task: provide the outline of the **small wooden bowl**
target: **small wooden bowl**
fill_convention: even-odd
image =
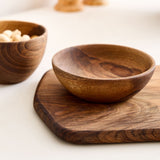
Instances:
[[[118,102],[126,100],[134,95],[138,92],[147,84],[151,77],[154,71],[155,67],[155,62],[152,57],[143,52],[139,50],[127,47],[115,45],[100,45],[85,45],[68,48],[61,51],[56,54],[53,58],[52,62],[55,73],[57,77],[64,87],[74,95],[85,100],[95,102],[107,103]]]
[[[28,78],[38,66],[43,56],[45,50],[47,39],[47,33],[46,28],[40,25],[28,22],[16,21],[0,21],[0,33],[1,33],[6,30],[13,30],[11,31],[18,29],[23,33],[21,34],[27,34],[31,36],[34,35],[38,35],[38,37],[34,39],[28,40],[30,41],[12,42],[0,42],[0,84],[11,84],[21,82]]]

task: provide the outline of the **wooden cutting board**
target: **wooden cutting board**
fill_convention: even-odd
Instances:
[[[135,96],[129,100],[125,102],[114,104],[96,104],[87,102],[80,99],[72,95],[64,89],[64,87],[59,83],[54,74],[52,70],[48,71],[43,77],[39,83],[35,96],[34,103],[34,107],[36,111],[40,117],[45,123],[57,136],[66,141],[78,144],[110,143],[140,142],[153,141],[160,141],[160,66],[157,66],[156,70],[151,80],[147,86],[140,92]]]

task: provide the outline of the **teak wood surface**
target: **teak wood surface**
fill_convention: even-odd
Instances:
[[[28,22],[18,21],[0,21],[0,33],[1,33],[6,30],[10,30],[13,31],[17,29],[19,29],[22,33],[22,35],[27,34],[31,36],[33,35],[37,35],[38,37],[34,39],[28,41],[12,42],[0,42],[0,84],[12,84],[21,82],[25,80],[33,73],[40,63],[45,51],[47,40],[47,29],[42,26],[38,24]]]
[[[83,45],[71,47],[62,50],[55,54],[52,61],[53,69],[58,79],[65,88],[71,93],[76,96],[80,98],[91,102],[100,103],[107,103],[120,102],[128,99],[139,92],[142,88],[143,89],[150,79],[153,74],[155,67],[155,63],[152,57],[142,51],[132,48],[124,46],[108,44],[90,44],[88,45]]]
[[[58,81],[55,76],[52,70],[48,71],[43,77],[38,86],[35,96],[34,103],[34,107],[36,111],[40,117],[51,130],[59,137],[64,140],[72,143],[81,144],[115,143],[138,142],[160,141],[160,74],[160,66],[157,66],[153,76],[151,80],[145,88],[140,92],[132,98],[127,101],[119,103],[111,104],[100,104],[90,103],[82,100],[72,95],[68,92],[64,88]]]

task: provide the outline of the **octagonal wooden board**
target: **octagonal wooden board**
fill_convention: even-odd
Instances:
[[[160,66],[157,66],[156,70],[151,80],[147,86],[140,92],[135,96],[129,100],[125,102],[114,104],[96,104],[87,102],[80,99],[72,95],[64,89],[62,85],[58,81],[55,76],[52,70],[48,71],[42,78],[37,88],[34,101],[34,107],[39,116],[52,131],[59,137],[64,140],[72,143],[81,144],[115,143],[138,142],[160,141]]]

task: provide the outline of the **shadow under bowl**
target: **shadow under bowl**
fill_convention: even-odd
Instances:
[[[14,31],[14,30],[18,29],[22,32],[22,36],[23,34],[27,34],[31,36],[33,35],[37,35],[38,37],[27,41],[13,42],[0,42],[0,84],[12,84],[24,81],[25,80],[33,73],[38,66],[41,61],[42,58],[46,47],[47,39],[47,33],[46,28],[41,25],[33,23],[20,21],[0,21],[0,33],[1,33],[6,30],[10,30]]]
[[[57,77],[64,87],[70,92],[74,95],[85,100],[93,102],[104,103],[110,103],[123,101],[128,99],[140,91],[148,82],[152,76],[155,69],[155,62],[152,57],[145,53],[139,50],[123,46],[102,44],[95,44],[91,45],[84,45],[72,47],[63,50],[57,53],[53,58],[52,63],[54,71]]]

